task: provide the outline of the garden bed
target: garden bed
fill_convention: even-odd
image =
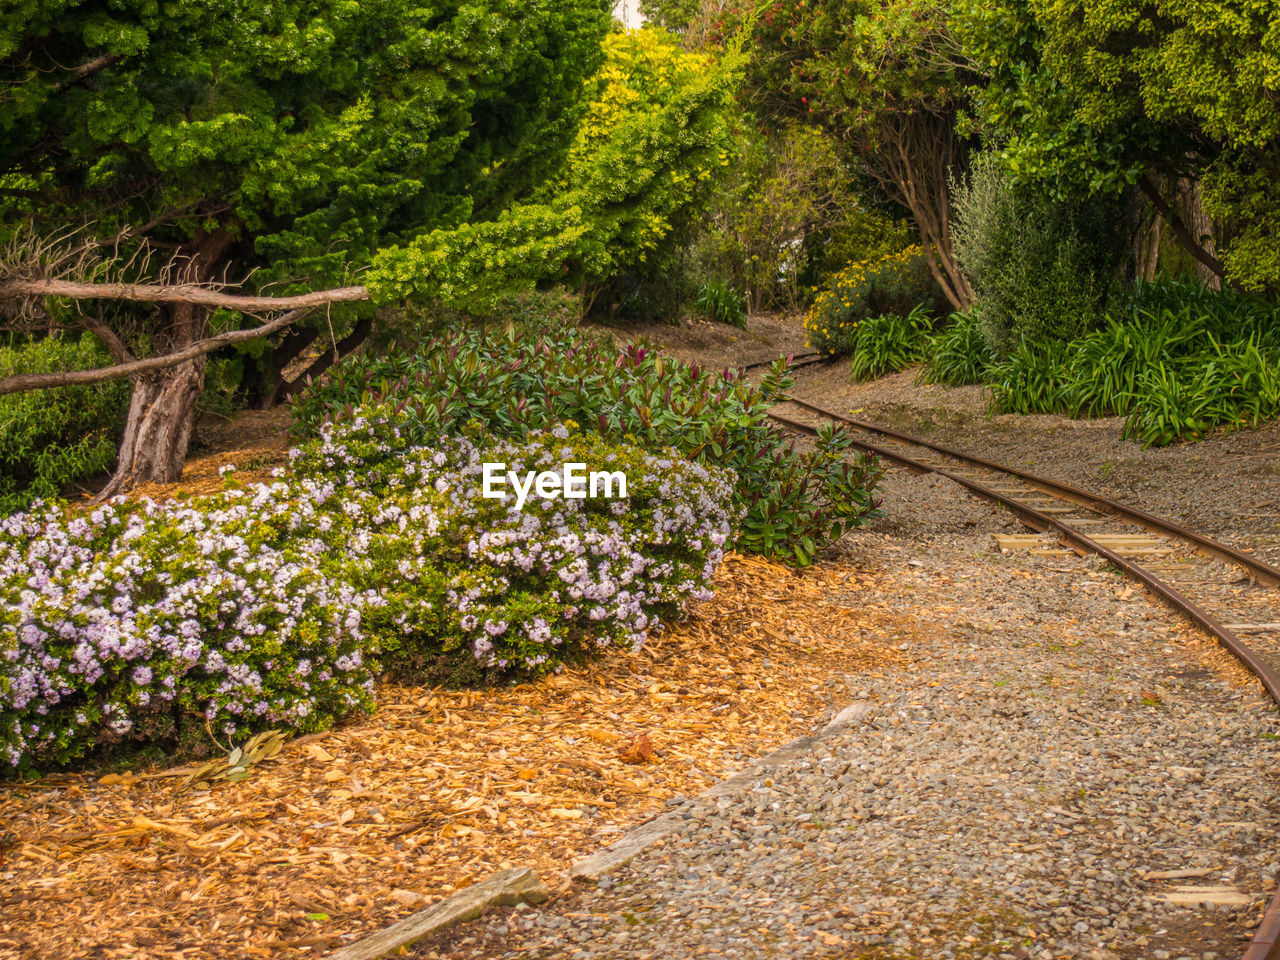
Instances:
[[[849,698],[846,681],[900,663],[905,620],[882,609],[851,609],[832,599],[836,587],[873,582],[876,575],[845,560],[802,572],[735,555],[717,574],[715,599],[695,608],[690,618],[633,654],[614,650],[596,664],[518,686],[466,692],[383,685],[376,716],[289,743],[275,760],[254,767],[248,780],[201,791],[183,790],[183,770],[62,775],[0,788],[0,956],[268,957],[297,949],[319,954],[341,939],[367,933],[506,865],[531,864],[555,885],[573,860],[659,810],[670,796],[695,793],[760,754],[803,733]]]

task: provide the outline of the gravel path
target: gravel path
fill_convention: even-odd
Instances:
[[[506,911],[419,946],[418,957],[640,958],[727,957],[954,958],[1234,958],[1259,918],[1279,873],[1276,718],[1258,687],[1218,648],[1093,561],[1069,557],[1000,556],[990,534],[1012,530],[1008,516],[964,496],[945,480],[894,474],[885,492],[890,518],[858,532],[843,563],[879,566],[890,575],[887,593],[845,597],[850,606],[877,606],[914,616],[920,629],[903,632],[912,667],[854,680],[855,698],[874,705],[869,721],[823,741],[813,754],[758,779],[746,794],[717,801],[672,801],[684,816],[684,828],[594,889],[567,893],[540,910]],[[1220,888],[1212,897],[1240,902],[1179,907],[1161,899],[1185,886]],[[1150,871],[1197,871],[1197,877],[1145,878]]]
[[[1214,434],[1204,441],[1150,450],[1122,437],[1124,418],[1076,420],[1061,416],[990,415],[987,389],[975,386],[952,389],[916,383],[915,368],[868,383],[851,382],[847,360],[798,369],[794,393],[840,413],[859,409],[858,417],[951,445],[965,451],[1103,493],[1280,563],[1280,420],[1253,430]]]

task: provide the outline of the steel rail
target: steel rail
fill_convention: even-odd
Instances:
[[[1147,569],[1052,516],[985,485],[940,466],[929,464],[877,444],[853,438],[852,446],[920,473],[932,473],[953,481],[979,497],[1002,505],[1020,517],[1025,524],[1041,532],[1052,531],[1079,552],[1097,554],[1136,580],[1178,612],[1212,635],[1257,677],[1273,700],[1280,706],[1280,676],[1222,622]],[[1174,538],[1187,541],[1208,552],[1240,564],[1273,584],[1280,584],[1280,570],[1235,549],[1121,503],[1082,490],[907,435],[839,415],[811,403],[788,397],[787,401],[836,422],[918,446],[970,464],[1018,478],[1032,486],[1047,488],[1058,496],[1100,513],[1113,513]],[[1280,888],[1266,908],[1261,923],[1241,960],[1280,960]],[[770,417],[788,429],[811,436],[818,434],[816,428],[771,412]]]
[[[1153,531],[1195,544],[1198,549],[1245,568],[1257,579],[1273,586],[1280,586],[1280,569],[1248,554],[1177,524],[1107,497],[1089,492],[1074,486],[1000,464],[894,430],[861,421],[827,410],[806,401],[788,395],[786,401],[827,418],[863,431],[925,448],[935,452],[976,466],[1009,474],[1058,497],[1099,512],[1113,514]]]

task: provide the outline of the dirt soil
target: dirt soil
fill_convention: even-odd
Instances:
[[[802,316],[797,314],[763,314],[749,318],[746,330],[727,325],[698,320],[682,325],[655,323],[632,325],[626,327],[593,325],[587,328],[597,333],[610,335],[618,343],[648,340],[664,353],[684,361],[696,361],[711,369],[741,366],[786,355],[810,352],[805,343]]]

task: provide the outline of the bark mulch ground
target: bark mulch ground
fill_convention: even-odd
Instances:
[[[674,795],[696,793],[761,754],[807,731],[850,699],[849,689],[906,660],[895,647],[909,638],[904,616],[869,606],[849,607],[830,598],[855,586],[874,592],[873,576],[849,561],[798,572],[756,559],[730,557],[716,580],[717,597],[636,654],[616,652],[591,665],[515,687],[465,692],[387,684],[381,689],[377,715],[289,743],[275,759],[252,768],[249,780],[200,791],[182,788],[186,770],[60,775],[0,789],[0,957],[257,957],[318,955],[340,940],[370,932],[504,866],[532,865],[554,886],[574,860],[649,817]]]

